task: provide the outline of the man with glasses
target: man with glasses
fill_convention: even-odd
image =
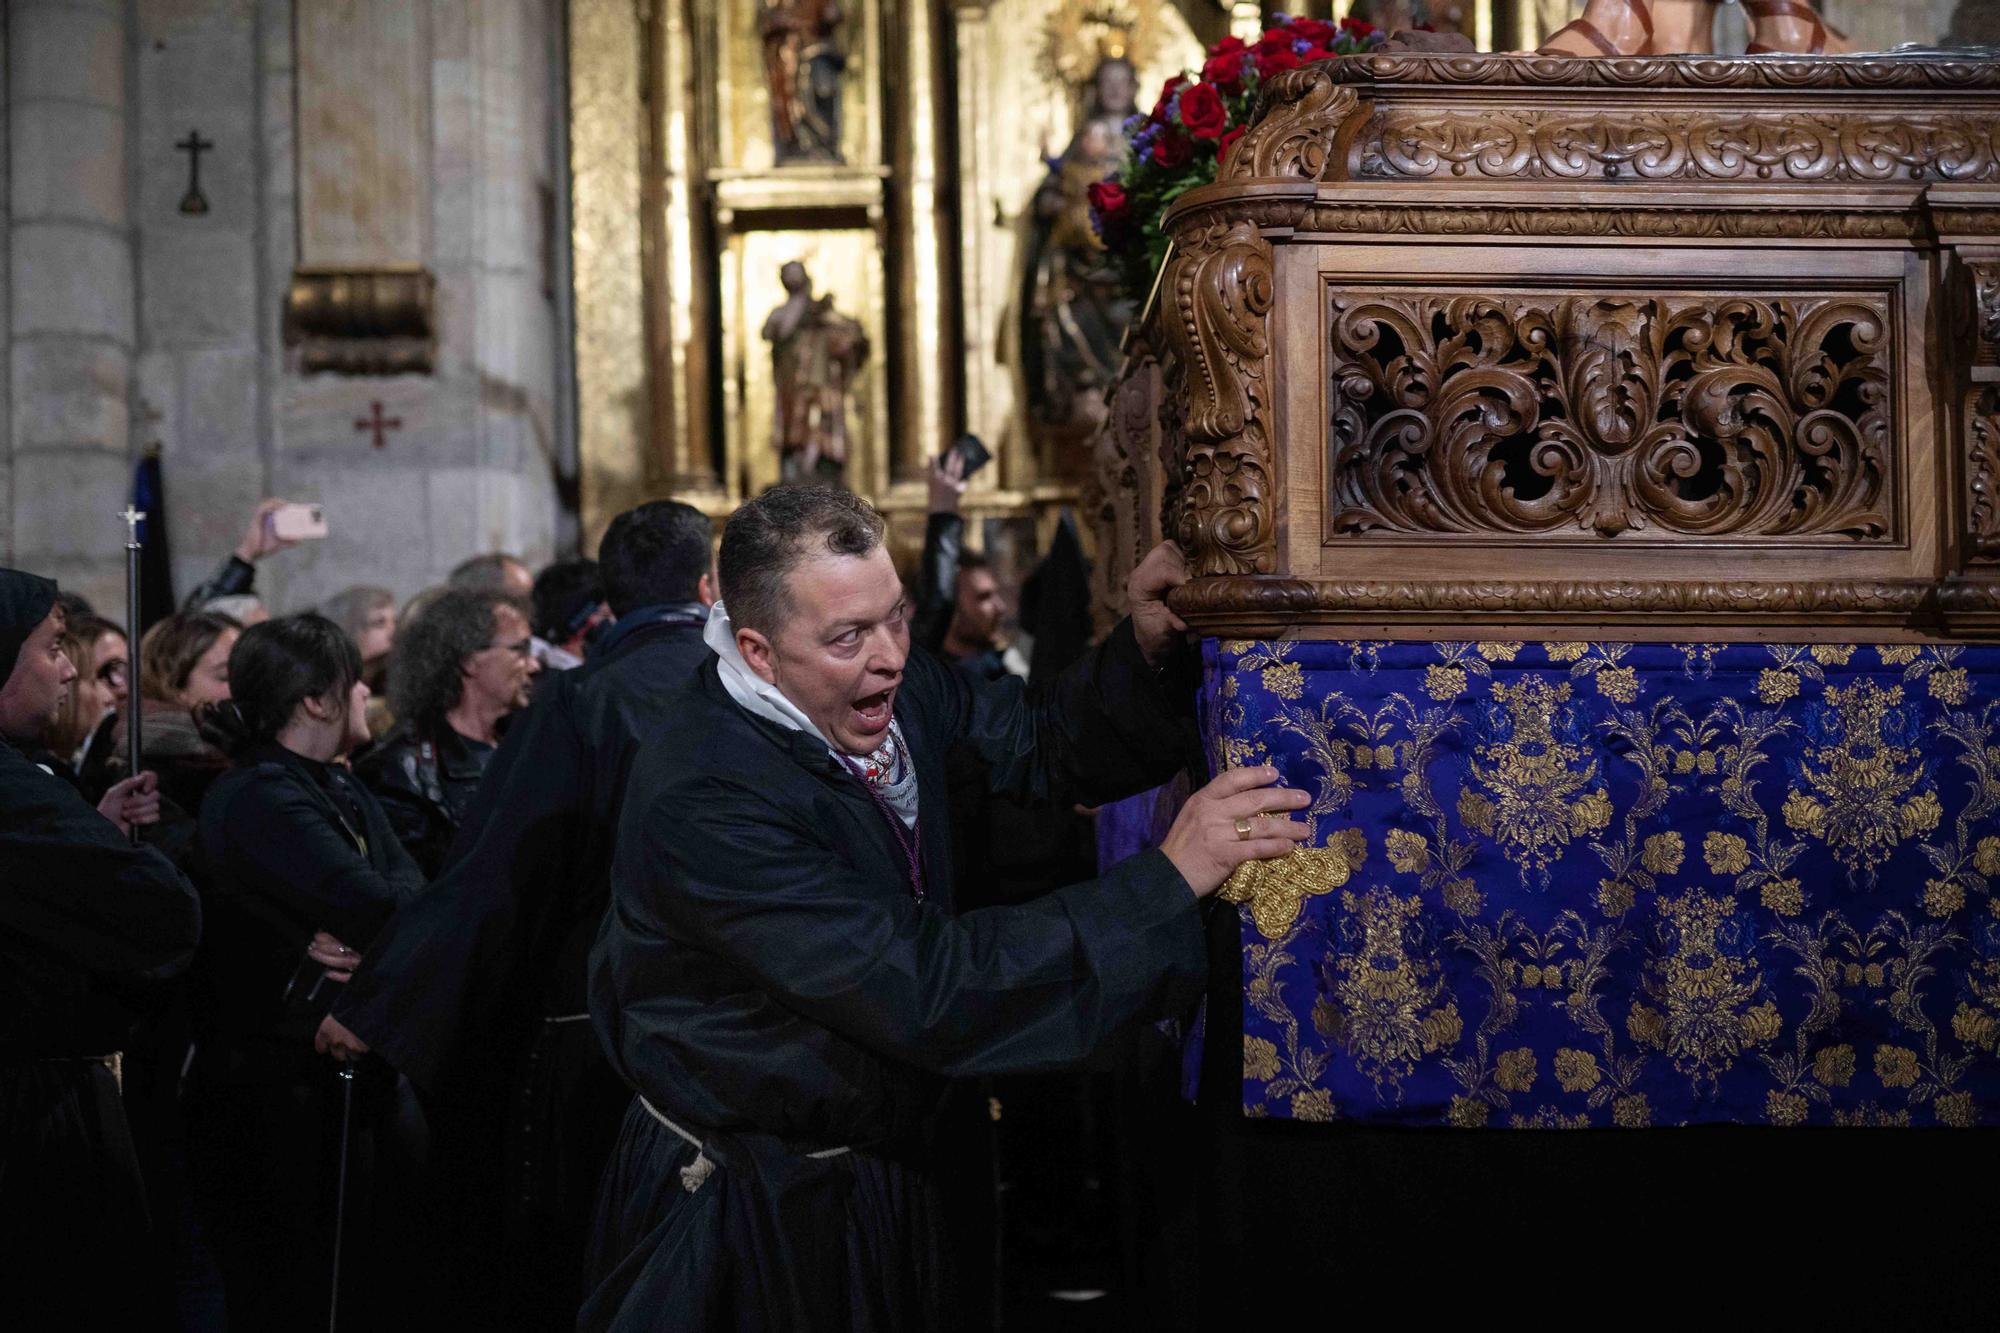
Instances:
[[[398,836],[430,878],[437,877],[508,716],[528,705],[531,683],[540,668],[534,657],[527,609],[516,598],[502,593],[455,588],[446,591],[399,631],[389,666],[389,702],[398,725],[357,766],[357,772],[380,799]]]

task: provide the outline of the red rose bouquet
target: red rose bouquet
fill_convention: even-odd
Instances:
[[[1168,246],[1159,224],[1168,206],[1185,191],[1210,183],[1251,121],[1261,83],[1281,73],[1321,59],[1370,51],[1383,40],[1372,24],[1352,19],[1335,22],[1279,16],[1253,44],[1231,36],[1209,48],[1198,77],[1184,74],[1169,80],[1150,114],[1133,115],[1124,126],[1130,153],[1122,168],[1090,191],[1093,222],[1131,297],[1144,300]]]

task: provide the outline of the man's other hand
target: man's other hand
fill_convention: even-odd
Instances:
[[[329,1013],[323,1020],[315,1035],[315,1050],[322,1054],[329,1055],[342,1062],[349,1062],[369,1053],[370,1047]]]
[[[1139,646],[1149,663],[1156,666],[1163,662],[1189,628],[1166,604],[1168,593],[1189,581],[1187,564],[1178,546],[1171,542],[1162,542],[1150,551],[1128,577],[1127,592],[1131,618]]]
[[[1189,797],[1160,846],[1199,898],[1213,894],[1240,864],[1249,861],[1282,857],[1310,836],[1309,826],[1289,817],[1289,812],[1311,805],[1309,793],[1274,786],[1279,776],[1275,768],[1262,766],[1228,770]]]

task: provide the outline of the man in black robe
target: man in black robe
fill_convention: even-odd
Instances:
[[[1307,834],[1287,813],[1308,803],[1304,793],[1273,789],[1270,768],[1229,772],[1190,799],[1161,848],[1028,904],[955,914],[943,769],[947,748],[964,739],[990,762],[996,786],[1058,799],[1106,800],[1159,784],[1179,765],[1192,704],[1192,670],[1163,597],[1186,573],[1173,547],[1158,548],[1132,575],[1133,617],[1068,671],[1029,692],[1015,679],[980,687],[909,644],[908,602],[882,541],[883,521],[863,500],[825,488],[779,488],[744,506],[728,523],[707,639],[716,652],[636,759],[619,833],[611,907],[591,962],[591,1014],[614,1064],[637,1093],[605,1177],[588,1270],[595,1284],[578,1321],[582,1329],[932,1329],[945,1321],[948,1264],[939,1244],[929,1134],[946,1077],[1042,1070],[1082,1059],[1114,1031],[1192,1005],[1207,973],[1198,905],[1244,859],[1282,855]]]
[[[595,1188],[631,1095],[606,1062],[586,1015],[586,963],[609,897],[613,839],[631,757],[642,737],[664,726],[681,686],[708,655],[701,633],[714,592],[712,524],[690,505],[658,500],[618,516],[600,542],[599,569],[616,622],[602,632],[585,666],[553,675],[511,727],[487,770],[441,879],[398,912],[371,948],[321,1030],[319,1048],[345,1056],[371,1047],[421,1087],[431,1101],[444,1156],[460,1191],[468,1262],[486,1278],[467,1284],[478,1301],[495,1295],[510,1328],[571,1326]],[[496,1218],[505,1221],[500,1245],[478,1225]]]
[[[148,987],[184,969],[199,941],[200,911],[194,889],[161,852],[130,844],[129,828],[158,817],[158,794],[151,773],[119,783],[93,811],[67,783],[26,759],[19,747],[39,741],[76,670],[59,646],[64,620],[53,581],[0,568],[0,664],[8,673],[0,688],[0,1257],[0,1327],[72,1327],[87,1318],[139,1315],[145,1308],[147,1207],[113,1066]]]

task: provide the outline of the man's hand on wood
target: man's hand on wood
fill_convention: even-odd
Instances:
[[[1168,593],[1189,581],[1187,564],[1178,546],[1171,542],[1162,542],[1146,555],[1128,577],[1127,592],[1131,618],[1139,647],[1149,663],[1156,666],[1162,663],[1180,641],[1189,628],[1166,604]]]

